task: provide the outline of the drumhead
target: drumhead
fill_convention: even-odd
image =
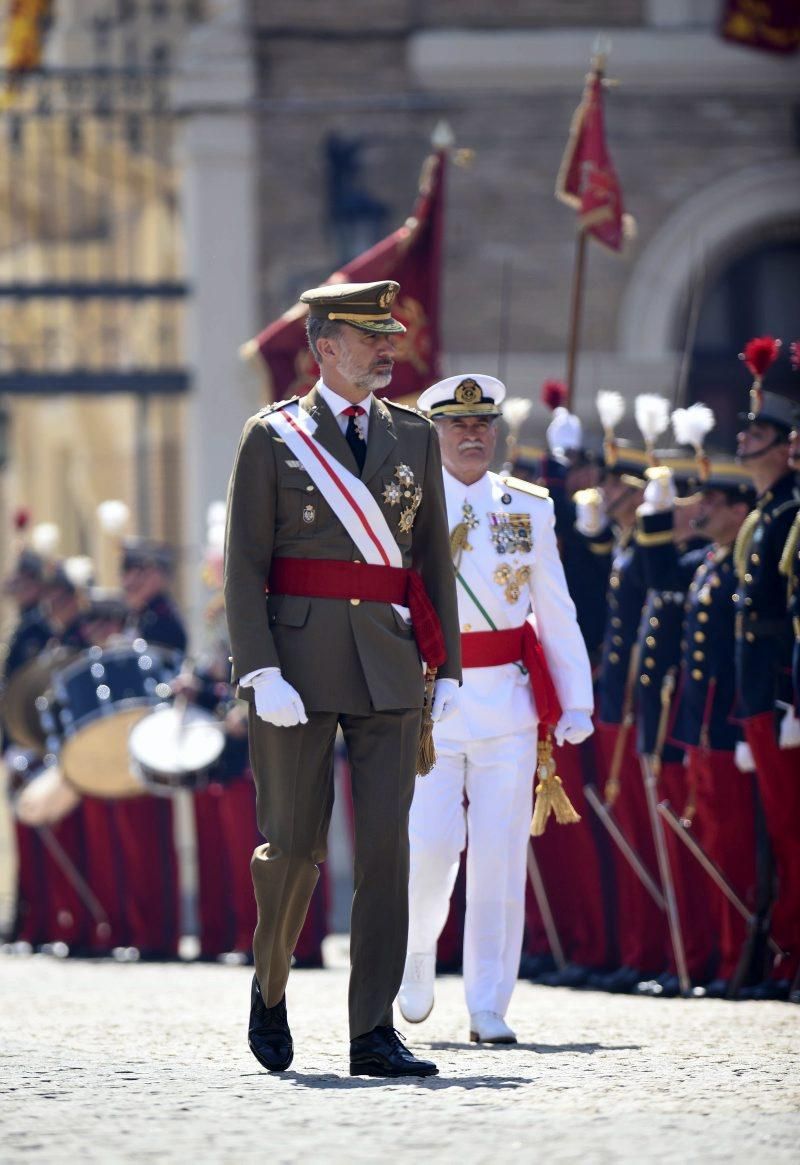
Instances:
[[[204,774],[219,757],[224,746],[224,734],[216,717],[202,709],[193,705],[183,706],[167,706],[156,709],[137,723],[131,731],[128,742],[133,770],[146,786],[192,787],[199,775]]]
[[[107,715],[83,727],[81,731],[65,740],[59,759],[66,779],[78,791],[86,795],[109,799],[142,795],[146,791],[129,770],[128,736],[134,725],[148,714],[148,709],[140,707]]]

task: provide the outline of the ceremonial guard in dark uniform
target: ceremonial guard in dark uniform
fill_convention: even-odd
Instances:
[[[698,467],[692,459],[656,452],[657,467],[645,471],[648,482],[638,514],[636,539],[647,589],[637,638],[638,672],[636,679],[636,747],[640,757],[648,757],[657,777],[658,797],[666,797],[680,812],[689,801],[683,750],[668,740],[668,731],[672,716],[672,697],[677,679],[686,596],[695,571],[706,553],[706,539],[696,537],[692,524],[697,511],[693,499],[676,497],[676,491],[692,488]],[[675,894],[679,927],[687,973],[693,984],[706,984],[712,972],[715,954],[710,919],[709,888],[688,851],[673,834],[665,835],[669,871]],[[637,993],[658,996],[678,994],[683,957],[677,957],[672,941],[665,950],[666,968],[662,975],[637,984]],[[649,806],[651,831],[664,830],[660,822],[652,817],[653,805]],[[694,657],[704,654],[695,643]]]
[[[740,900],[753,912],[755,905],[754,779],[752,773],[741,771],[733,758],[742,733],[737,710],[734,659],[734,594],[738,585],[733,563],[733,545],[737,533],[755,502],[755,492],[749,474],[741,467],[717,464],[702,485],[696,526],[713,540],[707,550],[684,557],[682,564],[698,561],[685,600],[680,671],[670,738],[686,750],[689,802],[673,804]],[[719,955],[714,980],[706,986],[705,993],[716,997],[727,994],[739,964],[746,936],[745,922],[719,887],[710,887],[710,908]],[[692,885],[706,884],[706,875],[696,865]]]
[[[599,495],[579,495],[577,526],[598,553],[611,553],[606,622],[597,685],[597,755],[607,804],[612,808],[618,825],[650,873],[655,876],[656,856],[632,728],[639,667],[637,637],[647,588],[635,539],[636,510],[641,500],[645,481],[639,475],[646,465],[644,455],[617,445],[607,466]],[[589,981],[612,991],[632,991],[639,981],[662,973],[665,957],[665,931],[663,917],[619,848],[615,848],[617,955],[618,969],[607,976],[595,977]]]
[[[130,944],[144,958],[171,958],[177,956],[179,933],[178,871],[173,832],[173,805],[167,797],[141,796],[117,801],[114,806],[122,851],[128,874],[127,910],[130,927]],[[172,548],[148,539],[125,539],[122,550],[121,585],[131,613],[128,628],[152,646],[166,648],[182,654],[188,641],[184,625],[169,592],[173,558]]]
[[[754,756],[759,790],[775,858],[778,890],[772,914],[772,934],[789,956],[774,971],[779,990],[787,989],[800,960],[800,747],[780,748],[776,703],[791,703],[790,669],[793,644],[792,624],[787,605],[786,579],[779,571],[789,532],[800,508],[800,485],[789,461],[789,435],[796,422],[796,410],[789,400],[761,389],[761,378],[771,359],[758,363],[751,357],[747,364],[756,375],[744,426],[738,437],[738,458],[751,471],[758,496],[756,508],[740,529],[733,555],[739,584],[734,599],[736,609],[736,669],[746,737]]]
[[[585,800],[583,787],[585,779],[595,781],[595,742],[589,739],[576,748],[555,748],[557,770],[572,803],[580,813],[581,821],[566,831],[548,831],[531,842],[540,873],[543,889],[566,965],[553,970],[550,942],[538,899],[530,886],[526,904],[526,937],[523,973],[546,985],[580,986],[592,973],[610,966],[614,956],[613,925],[613,860],[605,834]],[[600,543],[577,532],[575,496],[596,487],[602,475],[602,448],[588,445],[579,417],[568,410],[562,396],[553,395],[560,382],[546,382],[542,395],[555,411],[546,431],[548,454],[542,465],[541,481],[549,488],[554,507],[556,536],[567,586],[576,609],[577,620],[595,674],[599,664],[606,614],[606,596],[611,559],[611,538]],[[561,875],[566,866],[573,872],[568,880]]]

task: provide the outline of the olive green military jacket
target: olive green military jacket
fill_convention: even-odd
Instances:
[[[390,604],[264,594],[273,557],[360,561],[356,546],[307,473],[269,423],[269,408],[248,419],[240,442],[229,487],[224,585],[234,680],[260,668],[276,666],[301,695],[307,711],[352,713],[421,707],[423,692],[421,665],[413,633]],[[438,439],[430,422],[412,410],[373,397],[362,480],[380,505],[402,552],[403,565],[419,571],[442,624],[448,657],[438,675],[460,680],[460,639],[454,571],[451,558]],[[346,468],[358,476],[356,461],[329,407],[314,388],[300,403],[317,423],[315,438]],[[399,467],[411,469],[414,487],[421,487],[421,500],[411,523],[400,517],[407,503],[396,499]],[[252,699],[250,689],[240,689],[239,695]]]

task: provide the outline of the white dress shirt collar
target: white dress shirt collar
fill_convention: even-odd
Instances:
[[[317,384],[317,390],[333,413],[342,432],[347,428],[348,417],[342,415],[344,410],[354,404],[331,389],[320,379]],[[368,433],[370,413],[374,394],[370,393],[358,403],[365,411],[365,415],[358,419],[358,426],[365,440]]]

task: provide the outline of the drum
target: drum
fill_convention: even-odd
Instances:
[[[131,770],[145,789],[155,794],[168,795],[180,789],[201,789],[207,784],[209,771],[223,751],[225,736],[219,721],[214,715],[197,706],[178,701],[175,705],[159,708],[147,715],[132,728],[128,741],[131,761]]]
[[[74,810],[80,802],[80,796],[65,779],[57,764],[44,764],[40,762],[39,766],[33,770],[28,781],[13,799],[12,805],[15,816],[22,824],[32,827],[53,826]]]
[[[58,646],[41,652],[16,670],[10,678],[0,701],[0,714],[10,739],[23,748],[42,753],[45,747],[46,731],[42,724],[40,714],[43,698],[52,681],[54,673],[75,658],[77,652],[71,648]]]
[[[157,705],[172,696],[169,681],[177,674],[179,662],[175,653],[151,647],[139,638],[131,646],[111,649],[91,648],[66,667],[56,673],[42,713],[42,720],[49,734],[48,743],[59,751],[59,763],[66,779],[80,793],[103,798],[119,798],[139,795],[145,791],[143,785],[129,772],[128,735],[133,726]]]

